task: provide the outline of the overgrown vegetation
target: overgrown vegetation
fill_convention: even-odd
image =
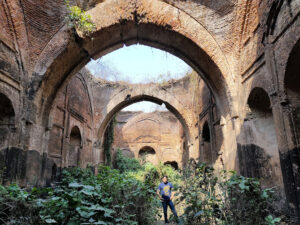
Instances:
[[[105,161],[106,165],[111,166],[112,160],[112,154],[111,156],[112,149],[112,145],[114,141],[114,129],[117,122],[116,119],[116,114],[109,123],[108,126],[105,131],[104,136],[104,145],[103,143],[105,157]]]
[[[0,224],[9,225],[21,225],[38,224],[42,224],[38,214],[38,208],[34,201],[35,197],[34,198],[26,191],[20,188],[17,185],[13,184],[7,187],[0,186]]]
[[[122,154],[120,149],[118,149],[116,154],[115,163],[115,168],[119,170],[121,173],[134,171],[138,171],[142,169],[142,167],[140,163],[137,159],[133,158],[126,157]]]
[[[272,224],[276,224],[282,220],[275,216],[276,213],[272,206],[273,200],[273,193],[272,189],[261,189],[259,181],[253,178],[248,178],[238,175],[233,171],[227,172],[222,170],[218,177],[215,174],[214,169],[203,164],[199,164],[192,166],[191,165],[184,171],[182,185],[180,188],[181,200],[185,202],[186,206],[185,211],[182,217],[186,224],[243,224],[247,225]]]
[[[90,15],[86,14],[86,12],[78,6],[72,6],[70,5],[70,1],[65,1],[66,6],[68,10],[68,12],[66,16],[65,17],[66,20],[68,25],[72,28],[75,28],[82,32],[84,36],[89,36],[94,30],[95,32],[96,27],[92,20]]]
[[[99,174],[95,177],[90,170],[84,170],[77,168],[68,171],[64,169],[62,182],[56,188],[43,188],[39,189],[35,188],[29,193],[28,193],[14,185],[7,187],[1,187],[0,217],[3,224],[33,224],[37,225],[44,224],[74,225],[89,224],[126,224],[130,225],[135,224],[152,224],[155,222],[157,213],[157,200],[155,196],[155,191],[146,184],[126,174],[110,168],[110,167],[103,166],[99,168]]]
[[[76,225],[83,224],[139,224],[146,225],[155,224],[159,217],[160,203],[155,194],[156,188],[162,176],[167,174],[174,185],[177,193],[176,201],[177,207],[183,207],[184,211],[180,216],[180,223],[188,225],[217,224],[223,225],[254,224],[264,224],[269,225],[284,224],[272,209],[273,193],[271,189],[262,190],[259,183],[256,179],[239,176],[233,171],[229,172],[223,171],[217,176],[212,168],[202,164],[190,163],[188,168],[182,171],[176,171],[172,167],[160,164],[155,166],[150,163],[139,164],[138,159],[130,159],[117,152],[116,165],[119,170],[100,165],[97,177],[88,169],[83,170],[78,168],[63,171],[61,181],[52,188],[33,188],[28,192],[15,185],[11,185],[7,187],[0,186],[0,223],[8,225],[19,224],[33,224],[37,225],[46,224]]]

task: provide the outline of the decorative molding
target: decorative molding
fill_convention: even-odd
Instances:
[[[281,36],[283,36],[286,32],[297,20],[300,15],[300,11],[299,13],[297,13],[295,17],[292,19],[290,23],[289,22],[275,38],[274,36],[272,41],[271,39],[271,43],[274,44],[279,40]]]
[[[136,141],[140,140],[144,138],[150,138],[156,140],[158,140],[159,142],[160,138],[155,136],[149,135],[143,135],[138,137],[134,140]]]
[[[18,91],[21,91],[20,82],[12,77],[6,72],[2,70],[0,70],[0,81],[1,81],[7,84],[12,87]]]
[[[264,66],[266,62],[265,59],[265,55],[263,52],[245,71],[241,74],[243,81],[242,79],[242,83],[243,83],[247,80],[254,74],[262,67]]]
[[[72,108],[69,108],[68,110],[71,115],[76,119],[83,123],[87,122],[86,121],[86,119],[78,112]]]
[[[65,108],[61,107],[62,106],[57,105],[57,109],[58,109],[64,112],[66,111]]]
[[[157,124],[161,123],[157,120],[156,120],[149,118],[145,118],[140,120],[139,120],[135,123],[138,123],[143,122],[148,120],[152,122],[159,123]]]
[[[64,129],[64,127],[58,124],[54,123],[53,126],[58,127],[56,128]]]
[[[53,158],[62,159],[62,155],[51,153],[48,155]]]

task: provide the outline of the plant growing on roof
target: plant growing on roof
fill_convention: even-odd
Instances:
[[[70,5],[70,1],[65,1],[66,6],[68,10],[68,12],[66,16],[65,17],[66,20],[68,25],[72,28],[78,29],[78,30],[82,32],[84,36],[89,36],[95,31],[96,27],[91,18],[92,17],[85,12],[87,11],[85,11],[78,6],[72,6]]]

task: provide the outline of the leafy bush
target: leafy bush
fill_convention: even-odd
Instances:
[[[98,177],[102,182],[104,188],[104,192],[107,196],[107,198],[112,198],[114,201],[112,206],[116,206],[116,215],[124,215],[123,217],[132,220],[129,224],[153,224],[156,220],[158,201],[155,194],[155,191],[144,182],[142,182],[126,174],[121,174],[116,170],[110,170],[106,168],[102,169],[98,176]],[[110,177],[115,177],[115,179],[111,179]],[[126,224],[125,222],[120,224]]]
[[[178,191],[179,197],[174,199],[180,201],[176,208],[184,211],[180,218],[182,224],[190,224],[194,225],[207,224],[233,225],[242,224],[266,224],[270,225],[285,224],[274,212],[272,206],[274,192],[270,189],[261,190],[259,180],[239,176],[233,171],[229,172],[223,171],[217,176],[212,168],[202,164],[190,165],[181,172],[175,171],[172,167],[161,164],[155,166],[148,162],[143,165],[137,165],[138,162],[119,155],[119,165],[122,171],[105,166],[100,166],[96,177],[89,168],[84,170],[79,168],[65,169],[62,173],[62,178],[55,188],[33,188],[29,193],[15,185],[11,185],[7,187],[0,186],[0,224],[11,225],[17,224],[21,225],[30,224],[40,225],[49,224],[70,225],[93,224],[141,224],[145,225],[155,224],[159,214],[160,203],[155,193],[156,188],[162,176],[167,175]],[[134,161],[134,165],[129,164]]]
[[[118,149],[115,160],[115,168],[117,169],[122,173],[126,173],[131,176],[140,181],[156,186],[161,182],[161,178],[165,175],[167,175],[172,183],[176,185],[179,184],[181,177],[180,172],[175,170],[174,168],[169,165],[165,165],[160,162],[158,165],[153,165],[152,163],[148,162],[143,162],[142,166],[139,160],[135,158],[131,158],[124,156],[120,150],[121,149]]]
[[[1,187],[1,199],[0,208],[1,212],[0,219],[4,224],[57,224],[64,225],[99,224],[152,224],[156,221],[157,209],[157,201],[154,190],[150,188],[146,184],[116,170],[104,166],[99,168],[99,174],[95,177],[90,170],[83,170],[78,168],[63,171],[63,177],[61,182],[56,188],[44,188],[40,189],[34,188],[29,194],[17,186]],[[9,198],[12,202],[12,208],[6,205]],[[20,212],[15,209],[22,209]]]
[[[41,222],[38,214],[38,210],[32,202],[32,199],[29,193],[19,188],[17,185],[14,184],[7,187],[0,186],[0,224],[11,225],[18,225],[39,224]]]
[[[118,149],[116,154],[115,163],[115,168],[119,170],[121,173],[133,171],[138,171],[142,169],[142,167],[137,159],[133,158],[130,158],[123,155],[120,149]]]
[[[70,6],[70,2],[68,1],[66,1],[66,5],[69,12],[68,13],[65,18],[67,22],[70,27],[75,28],[79,30],[85,35],[87,36],[91,34],[95,29],[95,25],[92,20],[90,15],[87,15],[85,11],[79,7],[77,6]]]
[[[49,198],[43,200],[39,200],[38,204],[42,209],[40,212],[42,220],[47,223],[66,224],[70,225],[89,224],[141,224],[141,220],[145,224],[152,224],[155,219],[155,208],[152,203],[156,200],[154,191],[150,189],[143,183],[108,167],[103,166],[99,168],[99,173],[97,177],[87,170],[76,169],[71,171],[64,171],[62,184],[49,193]]]
[[[273,192],[271,189],[262,190],[259,181],[253,178],[248,178],[238,175],[234,172],[229,172],[223,171],[218,178],[214,173],[214,169],[203,164],[199,164],[194,168],[190,167],[183,172],[183,184],[180,188],[181,194],[181,199],[185,202],[186,206],[185,211],[182,217],[184,224],[243,224],[247,225],[258,224],[277,224],[280,220],[280,218],[273,218],[272,212]]]
[[[154,165],[150,162],[146,162],[140,169],[128,171],[127,172],[128,175],[140,181],[144,182],[150,187],[155,190],[161,181],[161,178],[165,175],[167,175],[169,179],[173,184],[174,185],[174,189],[177,189],[177,187],[181,181],[181,176],[179,171],[177,171],[169,165],[164,165],[161,163],[157,164],[159,165]]]
[[[161,178],[166,175],[167,177],[168,175],[168,180],[172,182],[173,183],[175,187],[180,183],[181,176],[179,171],[177,171],[172,167],[169,165],[165,165],[161,163],[160,163],[156,166],[150,163],[146,163],[143,165],[144,171],[148,174],[146,175],[148,179],[157,185],[161,182]]]

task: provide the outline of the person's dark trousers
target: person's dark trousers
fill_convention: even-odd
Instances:
[[[169,206],[177,221],[178,216],[173,203],[169,198],[170,197],[165,196],[162,198],[164,198],[162,202],[162,203],[164,214],[165,223],[168,223],[167,212],[168,206]],[[166,197],[168,198],[165,198]]]

